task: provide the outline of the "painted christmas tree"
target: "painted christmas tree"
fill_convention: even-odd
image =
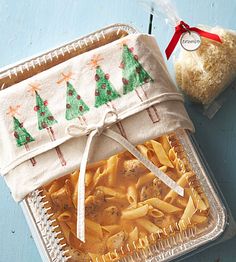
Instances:
[[[23,125],[23,123],[16,118],[17,110],[21,107],[18,105],[15,107],[10,106],[7,113],[9,115],[13,118],[14,133],[13,133],[18,147],[24,146],[26,150],[26,151],[30,151],[28,143],[35,141],[35,140],[26,129]],[[30,159],[32,165],[35,166],[36,164],[36,160],[33,158]]]
[[[37,91],[35,91],[36,99],[36,105],[34,108],[34,109],[37,113],[38,121],[38,126],[39,130],[41,130],[49,127],[53,125],[57,122],[48,108],[48,104],[47,100],[43,100],[40,96]]]
[[[82,99],[80,95],[78,95],[72,84],[69,82],[67,82],[67,90],[66,109],[66,119],[69,120],[76,118],[80,116],[81,116],[88,111],[89,111],[89,108]]]
[[[96,70],[95,79],[97,83],[96,82],[97,87],[95,91],[95,107],[98,107],[102,105],[112,101],[119,97],[120,97],[119,93],[115,90],[113,86],[109,80],[109,74],[105,74],[99,65],[98,67],[97,65]]]
[[[148,82],[153,81],[151,77],[145,70],[138,60],[138,56],[133,54],[133,50],[131,47],[131,49],[125,44],[123,44],[123,46],[122,61],[120,66],[122,69],[123,92],[123,94],[126,94],[134,90],[138,87]]]
[[[113,105],[112,101],[120,97],[120,95],[115,89],[112,84],[109,80],[110,77],[109,74],[105,73],[104,72],[99,64],[103,59],[99,54],[93,56],[88,64],[90,65],[93,70],[96,69],[95,79],[96,83],[95,96],[95,107],[99,107],[105,104],[109,107],[114,110],[116,110],[115,106]],[[117,126],[119,129],[122,136],[127,137],[123,126],[121,122],[117,122]]]
[[[125,39],[118,44],[121,44],[122,50],[122,60],[120,66],[122,70],[123,93],[124,94],[126,94],[135,90],[135,91],[137,95],[141,101],[144,101],[148,99],[148,97],[142,85],[149,82],[153,81],[152,77],[151,77],[143,67],[138,60],[138,56],[134,54],[133,55],[134,48],[129,48]],[[159,121],[159,117],[155,106],[152,106],[147,109],[146,109],[150,118],[153,123],[155,123]],[[136,88],[140,86],[141,86],[140,91]]]
[[[67,120],[71,120],[77,118],[82,122],[81,119],[86,125],[86,119],[83,115],[90,110],[89,109],[89,108],[83,100],[79,94],[78,94],[73,86],[70,81],[72,78],[72,74],[70,71],[68,74],[62,73],[62,78],[56,82],[58,83],[56,84],[61,84],[62,82],[66,82],[67,87],[66,94],[66,110],[65,117]]]
[[[20,147],[29,143],[35,141],[35,140],[27,131],[23,126],[23,123],[19,123],[21,122],[14,116],[13,118],[14,128],[14,137],[16,138],[17,146]]]
[[[51,141],[55,141],[56,139],[52,126],[53,125],[57,123],[57,121],[52,114],[49,109],[47,100],[43,100],[41,96],[39,95],[38,91],[40,90],[39,85],[32,85],[31,83],[29,91],[33,94],[35,94],[36,100],[36,105],[33,109],[37,112],[38,124],[38,129],[41,130],[46,129],[48,133],[51,140]],[[62,166],[66,166],[66,162],[62,153],[58,145],[55,149]]]

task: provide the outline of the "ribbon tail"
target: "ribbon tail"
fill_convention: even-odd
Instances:
[[[184,197],[184,189],[180,186],[173,180],[160,170],[150,161],[139,152],[129,141],[119,134],[115,132],[110,129],[106,129],[102,134],[107,136],[116,141],[120,144],[125,148],[133,155],[145,166],[156,176],[164,183],[179,195]]]
[[[84,151],[84,153],[81,161],[79,178],[78,183],[78,190],[77,209],[77,238],[81,240],[83,242],[85,242],[85,179],[87,162],[92,141],[97,132],[98,131],[94,130],[89,134]]]
[[[169,59],[175,48],[183,32],[178,31],[177,33],[176,31],[172,38],[170,42],[165,51],[167,59]]]
[[[211,39],[218,42],[222,43],[222,41],[220,37],[216,34],[211,33],[200,29],[195,27],[193,27],[192,26],[191,31],[195,31],[197,33],[201,36],[206,38]]]

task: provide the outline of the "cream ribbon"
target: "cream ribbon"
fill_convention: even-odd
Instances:
[[[116,112],[112,110],[108,110],[104,115],[101,121],[95,125],[85,126],[73,124],[69,125],[66,129],[67,134],[73,137],[80,137],[88,135],[86,144],[82,158],[80,166],[80,171],[78,183],[78,191],[77,214],[77,236],[81,241],[85,242],[85,182],[86,168],[90,150],[93,139],[96,135],[98,136],[102,134],[116,141],[126,149],[133,155],[147,168],[157,177],[164,183],[174,191],[181,196],[185,195],[184,194],[184,190],[178,184],[159,169],[150,161],[145,157],[125,138],[121,135],[107,128],[118,121],[118,116]]]

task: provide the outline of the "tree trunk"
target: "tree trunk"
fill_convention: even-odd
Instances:
[[[78,118],[80,122],[80,124],[85,125],[87,126],[87,122],[85,117],[83,116],[78,116]]]
[[[62,153],[58,145],[57,147],[55,147],[56,152],[60,161],[62,166],[65,166],[66,164],[66,162]],[[51,141],[55,141],[56,140],[54,132],[52,128],[53,127],[48,127],[47,129],[49,136],[51,140]]]
[[[159,122],[160,119],[156,108],[155,106],[152,106],[146,109],[148,114],[150,118],[153,123]],[[136,93],[141,101],[144,101],[142,97],[138,91],[139,90],[135,89]],[[141,88],[145,97],[145,99],[148,99],[147,95],[142,86]]]
[[[30,161],[33,167],[34,166],[37,164],[37,163],[35,159],[36,158],[31,158]],[[23,145],[25,146],[26,151],[30,151],[28,144]]]
[[[120,120],[117,124],[116,122],[116,125],[118,128],[121,135],[127,139],[127,136],[124,128]],[[112,102],[108,102],[110,103],[106,105],[112,109],[112,110],[116,111],[116,109],[114,105],[113,106]]]

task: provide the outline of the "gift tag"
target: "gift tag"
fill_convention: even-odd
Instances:
[[[180,42],[181,46],[187,51],[194,51],[198,49],[200,47],[201,43],[201,38],[199,34],[193,31],[189,31],[184,33],[183,33],[181,37]]]

